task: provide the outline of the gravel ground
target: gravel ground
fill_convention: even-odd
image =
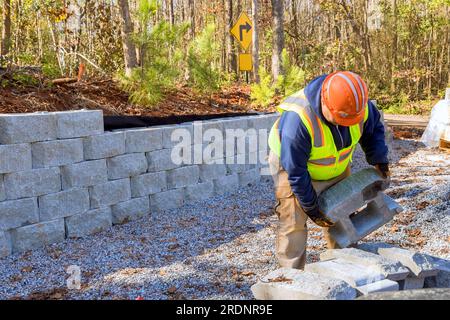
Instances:
[[[274,201],[271,181],[263,181],[256,185],[246,187],[233,194],[214,198],[177,209],[155,214],[96,235],[76,240],[69,240],[40,249],[0,259],[0,299],[134,299],[141,297],[148,299],[252,299],[250,287],[259,277],[277,268],[274,252],[274,244],[277,219],[272,210]],[[435,150],[427,150],[417,140],[394,140],[391,150],[392,170],[392,184],[387,193],[398,201],[406,209],[391,222],[369,236],[367,240],[385,241],[407,248],[411,248],[450,260],[450,154]],[[325,249],[321,228],[309,223],[308,262],[318,261],[318,255]],[[66,284],[69,275],[65,272],[70,264],[81,267],[81,290],[68,290]],[[364,156],[359,149],[355,154],[353,165],[355,171],[365,166]]]

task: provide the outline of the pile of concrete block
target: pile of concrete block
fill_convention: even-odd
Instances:
[[[402,208],[391,198],[382,192],[389,186],[388,181],[382,178],[374,168],[368,168],[358,172],[343,180],[321,193],[318,200],[320,209],[334,224],[329,230],[331,236],[342,249],[355,243],[393,219],[393,216],[402,211]]]
[[[218,164],[173,163],[171,155],[178,141],[173,141],[172,133],[179,128],[191,134],[194,130],[194,123],[130,129],[104,132],[103,112],[82,110],[65,112],[21,114],[0,114],[0,257],[16,252],[32,249],[63,240],[68,237],[80,237],[107,229],[114,224],[120,224],[143,216],[155,211],[177,208],[188,202],[205,199],[259,181],[261,162],[237,164],[229,160],[241,155],[260,159],[267,150],[251,149],[238,145],[232,154],[218,153],[215,158],[223,160]],[[260,115],[202,121],[203,132],[212,127],[221,133],[230,128],[247,130],[251,128],[268,132],[278,116],[274,114]],[[189,145],[195,144],[193,138]]]
[[[427,287],[447,285],[442,280],[450,278],[450,261],[445,260],[382,243],[365,243],[358,248],[333,249],[323,252],[320,256],[321,261],[315,263],[307,264],[304,271],[284,268],[279,269],[267,275],[250,288],[256,299],[295,299],[299,300],[316,299],[353,299],[357,297],[378,292],[419,289]]]

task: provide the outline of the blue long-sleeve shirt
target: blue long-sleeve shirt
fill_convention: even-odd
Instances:
[[[312,186],[311,178],[307,170],[307,164],[311,150],[311,138],[306,128],[297,113],[289,111],[283,113],[280,119],[279,126],[279,130],[281,141],[281,164],[288,174],[288,178],[293,192],[298,199],[302,207],[307,211],[311,211],[317,209],[317,195]],[[380,120],[381,116],[376,107],[369,100],[369,116],[364,125],[363,134],[359,142],[362,148],[365,153],[367,162],[371,165],[388,163],[388,149],[385,143],[384,126]],[[323,75],[310,82],[305,89],[305,94],[313,110],[330,129],[335,143],[338,150],[351,146],[351,138],[349,127],[333,125],[326,120],[322,114],[320,93],[326,75]]]

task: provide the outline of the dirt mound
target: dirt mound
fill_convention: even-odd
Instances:
[[[17,85],[0,88],[0,113],[20,113],[42,111],[60,111],[84,109],[102,109],[105,115],[161,116],[180,115],[201,115],[227,113],[244,113],[258,111],[273,111],[272,108],[260,108],[251,106],[250,95],[250,87],[246,85],[228,87],[210,97],[201,96],[188,87],[179,87],[168,93],[166,99],[154,107],[148,107],[136,105],[129,102],[129,95],[120,89],[115,81],[111,79],[91,79],[82,81],[51,86],[45,86],[41,84],[32,86]]]

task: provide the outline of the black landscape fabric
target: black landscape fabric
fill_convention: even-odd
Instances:
[[[153,126],[164,125],[177,124],[186,122],[199,121],[209,120],[217,118],[227,118],[231,117],[244,116],[256,115],[259,113],[225,113],[221,114],[195,115],[183,115],[177,116],[157,117],[135,116],[104,116],[104,127],[105,131],[120,129],[140,127],[149,127]]]

